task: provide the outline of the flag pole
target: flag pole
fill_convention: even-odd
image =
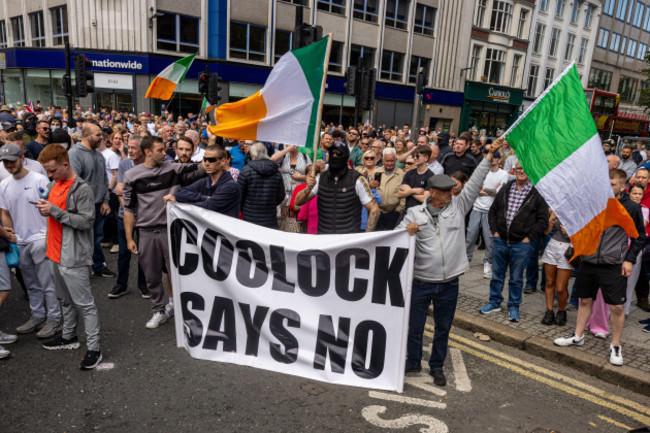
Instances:
[[[321,86],[319,107],[318,108],[316,120],[316,127],[314,136],[313,151],[312,171],[312,175],[316,176],[315,175],[317,154],[320,141],[320,134],[322,119],[322,114],[323,102],[327,77],[330,54],[332,39],[332,32],[327,35],[328,40],[326,52],[323,77]]]

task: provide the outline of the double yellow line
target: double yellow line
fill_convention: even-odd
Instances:
[[[650,426],[650,408],[628,399],[613,394],[545,368],[508,355],[466,338],[450,333],[450,345],[472,355],[490,362],[554,388],[615,411],[644,425]],[[425,333],[428,337],[433,338],[433,327],[427,323]],[[626,425],[614,422],[606,417],[599,418],[627,429]]]

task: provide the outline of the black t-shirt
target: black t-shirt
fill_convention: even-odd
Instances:
[[[430,177],[434,175],[432,171],[428,169],[422,174],[418,174],[417,169],[414,169],[407,172],[404,177],[402,184],[408,185],[412,188],[422,188],[427,191],[426,185]],[[422,204],[417,200],[411,196],[407,196],[405,203],[405,209],[415,206]]]

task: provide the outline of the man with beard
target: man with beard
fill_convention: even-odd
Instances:
[[[618,168],[625,171],[628,180],[632,177],[638,166],[633,157],[634,146],[631,144],[625,144],[621,152],[620,159],[621,157],[621,164]]]
[[[348,147],[350,151],[350,159],[353,163],[354,167],[362,165],[363,152],[359,146],[359,132],[355,129],[351,129],[347,134]]]
[[[108,179],[105,167],[106,163],[103,155],[97,150],[103,138],[101,129],[97,124],[85,123],[82,129],[82,141],[71,148],[69,155],[70,164],[75,173],[90,184],[94,194],[95,208],[95,218],[93,230],[94,238],[93,263],[92,270],[96,276],[115,277],[115,273],[106,267],[104,252],[101,245],[105,216],[110,213]]]
[[[176,143],[176,151],[177,161],[184,164],[193,162],[192,157],[194,153],[194,145],[193,141],[189,138],[185,136],[180,136]]]
[[[37,135],[36,139],[32,141],[27,144],[27,156],[31,159],[37,159],[40,153],[44,147],[48,145],[50,141],[51,129],[50,124],[45,120],[37,122],[36,127],[36,131]]]
[[[316,179],[311,172],[307,176],[306,182],[307,186],[297,195],[296,204],[301,205],[318,195],[318,234],[336,234],[357,233],[361,231],[361,205],[368,210],[367,232],[374,232],[381,212],[378,205],[371,193],[367,180],[356,171],[348,168],[349,150],[348,146],[342,141],[337,141],[328,148],[329,160],[329,168]]]

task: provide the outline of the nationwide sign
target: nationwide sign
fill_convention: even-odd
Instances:
[[[332,383],[402,392],[413,261],[413,238],[403,231],[347,235],[314,235],[287,233],[258,226],[190,205],[168,203],[167,210],[171,271],[174,293],[177,345],[186,349],[194,358],[239,364]]]
[[[143,64],[139,62],[135,61],[113,61],[109,59],[105,59],[103,60],[92,60],[92,66],[100,68],[109,68],[128,69],[136,71],[143,69]]]

